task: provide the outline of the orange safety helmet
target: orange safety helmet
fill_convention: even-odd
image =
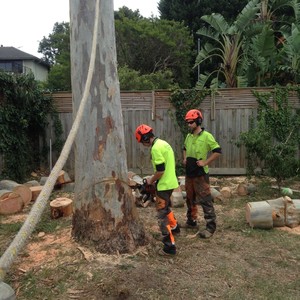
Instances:
[[[147,141],[149,139],[148,135],[150,132],[151,134],[153,130],[150,126],[143,124],[142,124],[138,126],[135,131],[135,135],[136,139],[139,143],[143,141]]]
[[[193,109],[191,110],[190,110],[186,113],[185,120],[195,120],[199,118],[200,118],[202,122],[203,118],[202,114],[199,110]]]

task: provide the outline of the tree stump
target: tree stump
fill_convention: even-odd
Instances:
[[[273,226],[272,209],[268,202],[264,201],[260,201],[258,202],[250,202],[246,204],[246,219],[248,224],[253,228],[271,229]]]
[[[11,180],[3,180],[1,181],[0,182],[0,189],[4,189],[9,190],[15,193],[20,195],[23,201],[25,207],[31,201],[32,197],[32,193],[28,186],[21,184],[19,184]]]
[[[51,214],[51,218],[56,219],[62,217],[66,217],[72,214],[73,212],[73,202],[71,199],[62,197],[61,198],[57,198],[55,199],[50,202]]]

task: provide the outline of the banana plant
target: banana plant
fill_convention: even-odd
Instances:
[[[293,23],[291,27],[290,32],[286,31],[287,27],[282,28],[284,39],[283,45],[280,52],[283,63],[279,67],[280,71],[284,72],[285,74],[289,74],[290,81],[293,83],[300,83],[300,25],[295,24]]]
[[[229,87],[237,87],[239,80],[237,72],[237,69],[241,53],[241,48],[244,42],[243,32],[251,25],[251,21],[254,19],[259,9],[260,0],[251,0],[245,7],[237,17],[234,23],[230,24],[227,22],[221,14],[215,14],[203,16],[201,19],[208,23],[209,27],[198,30],[197,34],[205,37],[212,41],[205,44],[203,48],[199,52],[196,59],[194,68],[206,61],[211,61],[217,66],[213,71],[200,74],[197,87],[202,88],[209,83],[211,87],[218,87],[222,86]]]

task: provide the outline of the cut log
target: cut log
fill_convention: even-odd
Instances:
[[[239,196],[244,196],[248,195],[248,192],[247,185],[243,183],[240,183],[239,185],[238,183],[237,192]]]
[[[28,186],[21,184],[19,184],[11,180],[4,180],[0,181],[0,189],[6,189],[16,193],[20,195],[23,200],[24,204],[24,206],[28,206],[26,205],[31,201],[32,197],[32,193]]]
[[[226,198],[230,198],[232,196],[232,192],[230,187],[224,187],[222,188],[221,188],[220,192],[223,197]]]
[[[174,208],[183,207],[185,203],[184,198],[183,200],[183,195],[180,187],[179,187],[175,189],[174,189],[172,193],[171,198],[172,205]]]
[[[251,184],[240,183],[237,188],[237,192],[239,196],[245,196],[253,193],[257,190],[256,189],[255,185]]]
[[[215,188],[211,187],[210,189],[212,197],[214,198],[212,199],[217,199],[222,201],[223,199],[223,197],[221,193]]]
[[[61,198],[57,198],[51,201],[50,204],[51,212],[51,216],[54,220],[55,219],[62,217],[66,217],[72,214],[73,212],[73,202],[71,199],[62,197]]]
[[[59,173],[59,174],[56,181],[56,185],[62,185],[66,183],[72,182],[67,172],[63,170],[62,169]]]
[[[8,198],[2,199],[0,201],[0,214],[5,215],[17,213],[22,211],[24,204],[23,200],[19,194],[14,193],[10,193]]]
[[[294,202],[290,197],[286,196],[285,197],[284,196],[286,203],[286,208],[285,213],[286,211],[285,218],[285,225],[291,228],[297,227],[298,226],[300,222],[299,213],[299,207],[297,208],[296,204],[295,206],[296,201]]]
[[[285,215],[286,205],[284,197],[282,197],[275,199],[267,200],[268,204],[271,206],[272,210],[273,227],[281,227],[285,226]]]
[[[38,197],[43,187],[44,186],[33,186],[29,187],[32,193],[32,201],[35,201]]]
[[[39,184],[43,186],[43,184],[44,186],[46,182],[48,178],[48,177],[41,177],[40,180]]]
[[[271,207],[268,202],[264,201],[261,201],[257,202],[250,202],[246,204],[246,219],[248,224],[253,228],[269,229],[273,228],[272,208]]]
[[[4,190],[0,190],[0,200],[2,200],[9,197],[11,194],[14,198],[16,195],[18,195],[9,190],[3,189]]]
[[[178,179],[179,185],[182,191],[185,191],[185,176],[178,176]]]
[[[32,181],[29,181],[23,184],[29,187],[35,186],[39,186],[40,185],[38,181],[34,180],[30,180]]]

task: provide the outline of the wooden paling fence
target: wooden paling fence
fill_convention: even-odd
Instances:
[[[223,154],[211,167],[209,172],[213,175],[240,175],[246,173],[246,155],[244,147],[238,148],[235,143],[242,132],[248,131],[251,117],[256,115],[258,105],[256,99],[252,93],[253,88],[239,88],[237,89],[221,89],[212,97],[206,97],[201,104],[201,110],[204,117],[203,126],[216,137],[216,139],[222,147]],[[144,123],[154,128],[155,135],[169,142],[172,146],[175,152],[176,159],[179,165],[182,159],[182,149],[183,137],[176,122],[174,114],[175,110],[169,100],[170,91],[159,91],[131,92],[121,92],[121,101],[128,169],[138,174],[144,175],[152,173],[152,167],[150,161],[150,154],[149,149],[144,147],[136,142],[134,134],[136,128],[139,124]],[[66,139],[72,125],[73,120],[72,109],[72,97],[71,93],[63,92],[52,94],[62,124],[64,133],[64,139]],[[64,169],[72,175],[74,171],[74,154],[72,151]],[[300,103],[296,93],[290,95],[289,100],[290,105],[295,108],[300,108]],[[48,140],[53,139],[52,135],[53,130],[49,129],[47,133]],[[266,92],[271,90],[267,88],[256,88],[257,91]],[[57,158],[53,153],[52,159],[53,164]]]

